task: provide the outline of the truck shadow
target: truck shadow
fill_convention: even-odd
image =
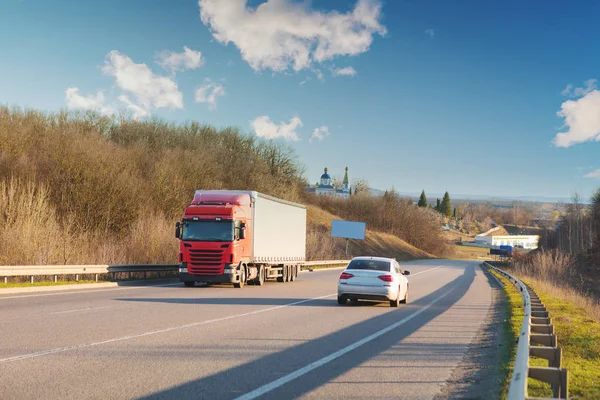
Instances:
[[[457,278],[435,291],[404,308],[377,316],[318,338],[223,371],[170,388],[163,390],[142,398],[155,400],[167,398],[190,399],[234,399],[294,372],[297,378],[263,393],[262,398],[276,399],[297,398],[332,381],[357,366],[383,353],[406,345],[401,342],[409,336],[449,309],[465,295],[473,283],[477,266],[472,264],[465,267],[463,275]],[[356,347],[313,370],[308,370],[298,376],[298,371],[306,366],[334,353],[388,327],[409,316],[410,320],[394,329],[388,331],[367,344]],[[290,299],[160,299],[158,301],[184,301],[193,304],[239,304],[246,300],[252,304],[287,304]],[[449,350],[462,354],[461,346],[429,343],[424,356],[435,356],[438,348]],[[315,300],[314,303],[328,307],[334,300]],[[411,316],[414,312],[425,306],[429,306],[417,316]],[[129,301],[146,301],[143,299],[122,299]],[[310,306],[311,301],[300,306]],[[403,357],[403,353],[398,353],[397,357]],[[197,355],[202,358],[202,350]]]

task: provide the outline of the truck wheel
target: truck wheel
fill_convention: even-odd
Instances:
[[[292,282],[296,280],[297,274],[297,267],[298,266],[294,265],[290,267],[290,281]]]
[[[277,278],[277,281],[280,282],[287,282],[287,266],[283,265],[281,271],[282,276]]]
[[[193,287],[195,286],[195,282],[193,281],[185,281],[184,283],[185,287]]]
[[[235,288],[243,288],[245,283],[246,277],[246,271],[244,267],[241,268],[240,281],[237,283],[235,283],[233,284]]]
[[[261,286],[264,284],[265,280],[265,268],[263,267],[259,267],[259,274],[258,279],[256,283],[257,285]]]

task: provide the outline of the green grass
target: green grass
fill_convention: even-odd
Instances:
[[[314,266],[310,266],[310,268],[314,270],[325,269],[340,268],[345,267],[345,264],[340,264],[336,265],[328,265]],[[308,270],[309,267],[305,267],[301,270]]]
[[[501,280],[504,284],[503,290],[507,300],[505,304],[502,341],[505,345],[502,347],[501,364],[500,369],[503,375],[502,380],[503,381],[500,399],[506,400],[516,353],[517,343],[524,315],[522,298],[520,293],[511,282],[493,270],[490,270],[491,273]]]
[[[539,296],[549,313],[557,335],[558,346],[563,350],[563,363],[562,367],[567,369],[569,374],[569,397],[585,400],[600,399],[600,324],[592,318],[586,310],[564,299],[551,296],[542,282],[523,279]],[[529,379],[531,389],[529,394],[533,396],[548,396],[552,393],[547,389],[542,393],[535,392],[540,384]],[[543,360],[536,360],[532,365],[547,366],[547,362]]]
[[[526,279],[521,279],[536,292],[548,310],[557,335],[558,346],[563,350],[563,362],[562,367],[567,369],[569,374],[569,398],[585,400],[600,399],[600,323],[593,319],[586,310],[567,300],[551,295],[546,289],[547,283]],[[510,281],[492,271],[489,271],[495,275],[505,284],[504,291],[507,298],[510,318],[505,321],[504,332],[510,344],[509,348],[504,351],[502,369],[506,373],[504,387],[501,398],[506,399],[516,352],[516,340],[519,334],[523,318],[523,311],[521,294]],[[552,397],[551,385],[532,379],[528,379],[528,395],[532,397]],[[548,366],[548,362],[544,359],[530,358],[530,366]]]
[[[56,282],[50,281],[44,281],[31,283],[27,282],[5,283],[0,283],[0,289],[5,288],[31,287],[50,286],[66,285],[75,284],[100,283],[93,280],[80,280],[78,281],[60,281]]]

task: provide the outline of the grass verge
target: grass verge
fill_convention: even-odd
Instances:
[[[562,348],[563,354],[563,367],[569,370],[569,397],[585,400],[600,399],[600,323],[592,315],[594,310],[581,307],[569,299],[557,296],[555,287],[548,283],[530,278],[521,279],[536,292],[546,307],[552,320],[557,336],[558,346]],[[542,388],[543,392],[536,391],[540,383],[529,379],[531,396],[548,396],[552,394],[546,385]],[[547,366],[547,362],[543,360],[536,360],[535,365]]]
[[[78,281],[59,281],[57,282],[49,281],[33,282],[35,283],[26,282],[4,283],[0,283],[0,289],[5,288],[31,287],[50,286],[69,285],[78,284],[101,283],[100,281],[96,282],[95,280],[80,280]]]
[[[522,278],[523,282],[530,286],[538,295],[546,307],[552,319],[557,337],[558,344],[563,350],[563,368],[567,368],[569,372],[569,396],[574,399],[589,400],[600,398],[600,323],[592,317],[593,310],[584,308],[569,300],[557,295],[557,289],[551,284],[531,278]],[[493,271],[489,271],[505,284],[504,291],[508,300],[509,313],[510,317],[505,322],[505,331],[511,345],[507,351],[508,356],[502,358],[508,361],[502,364],[502,370],[506,372],[505,383],[501,398],[506,399],[516,352],[516,342],[523,319],[523,310],[521,296],[518,290],[506,279]],[[552,392],[549,385],[529,378],[528,383],[528,395],[532,397],[552,397]],[[547,360],[531,357],[530,366],[548,366]]]

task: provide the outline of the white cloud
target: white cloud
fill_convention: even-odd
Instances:
[[[596,170],[591,172],[585,175],[586,178],[593,178],[600,179],[600,169],[598,169]]]
[[[297,128],[303,126],[301,119],[297,116],[294,116],[287,125],[283,120],[279,125],[275,123],[267,116],[260,116],[250,122],[256,135],[261,138],[270,139],[283,138],[289,141],[296,141],[300,140],[296,131]]]
[[[432,29],[427,29],[424,33],[432,38],[434,37],[435,33],[436,32]]]
[[[157,63],[164,69],[173,73],[187,69],[196,69],[201,67],[204,63],[201,52],[192,50],[185,46],[184,47],[184,52],[178,53],[171,51],[162,51],[157,56],[158,60]]]
[[[135,64],[131,58],[117,51],[113,50],[107,54],[104,66],[102,68],[103,73],[114,77],[118,88],[123,92],[118,95],[118,101],[133,114],[133,118],[137,119],[149,116],[154,109],[163,108],[183,108],[183,96],[173,78],[154,74],[146,64]],[[67,88],[66,93],[67,107],[82,109],[97,110],[104,114],[111,115],[117,113],[118,104],[117,99],[106,105],[103,91],[98,91],[96,95],[86,96],[79,95],[79,88]],[[191,63],[181,65],[191,65],[197,61],[190,61]]]
[[[141,107],[133,102],[125,95],[120,95],[119,100],[124,103],[131,112],[134,119],[141,119],[151,114],[148,110]]]
[[[195,101],[198,103],[207,103],[210,110],[214,110],[216,108],[216,104],[217,96],[221,96],[225,95],[225,89],[221,84],[212,82],[210,79],[206,79],[204,84],[197,89],[195,93]]]
[[[585,87],[581,87],[573,88],[573,84],[568,84],[567,87],[560,93],[564,96],[577,97],[581,97],[586,95],[594,90],[596,90],[598,81],[597,79],[590,79],[584,82]]]
[[[572,84],[568,84],[565,89],[561,92],[561,95],[565,96],[569,96],[570,95],[573,88],[573,86]]]
[[[584,96],[576,100],[568,100],[561,104],[561,110],[557,112],[558,117],[564,118],[564,126],[567,130],[556,135],[553,141],[556,147],[569,147],[575,144],[590,141],[600,141],[600,91],[595,88],[595,80],[588,80],[585,88],[576,88],[574,92]]]
[[[178,89],[177,83],[170,77],[155,75],[146,64],[136,64],[130,57],[115,50],[109,52],[102,70],[105,74],[113,76],[116,80],[117,86],[124,91],[129,93],[135,96],[137,106],[149,112],[151,110],[155,108],[183,108],[183,95]]]
[[[334,70],[333,73],[334,76],[354,76],[357,74],[356,70],[352,67],[346,67],[344,68],[339,68]]]
[[[66,89],[66,99],[67,107],[72,109],[93,110],[105,115],[113,115],[116,111],[114,107],[105,104],[104,94],[100,89],[94,97],[94,95],[84,96],[80,95],[78,88],[73,87]]]
[[[337,11],[325,12],[311,10],[304,4],[296,3],[290,0],[269,0],[254,8],[246,6],[247,0],[199,0],[200,14],[203,23],[211,29],[214,38],[219,42],[226,45],[232,42],[240,51],[243,59],[256,71],[267,69],[277,72],[283,72],[291,68],[297,72],[303,69],[308,69],[313,64],[331,60],[338,56],[354,56],[368,51],[375,34],[386,35],[386,29],[379,21],[381,14],[381,0],[358,0],[353,10],[343,14]]]
[[[321,126],[321,127],[314,129],[311,137],[310,142],[314,141],[313,140],[313,139],[317,139],[319,141],[323,141],[329,134],[328,127],[326,126]]]

